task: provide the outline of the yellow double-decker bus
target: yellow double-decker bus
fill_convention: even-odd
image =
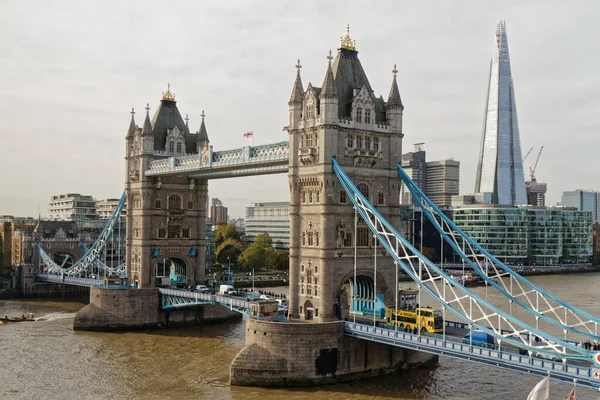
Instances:
[[[435,333],[442,333],[444,323],[441,311],[429,308],[419,307],[417,301],[418,291],[410,289],[398,291],[398,308],[386,306],[386,325],[398,326],[401,330],[414,332],[417,330]]]
[[[417,308],[413,310],[405,309],[400,309],[396,310],[388,307],[386,307],[386,322],[388,325],[397,326],[402,330],[409,331],[419,330],[435,333],[442,333],[443,329],[443,320],[441,311],[427,308]]]

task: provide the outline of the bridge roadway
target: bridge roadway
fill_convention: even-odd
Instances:
[[[448,329],[446,337],[434,334],[414,334],[398,330],[373,326],[358,322],[346,321],[344,328],[347,335],[357,338],[385,344],[478,363],[509,370],[541,376],[546,376],[549,372],[552,379],[572,382],[576,379],[578,385],[600,390],[600,367],[580,365],[576,365],[571,362],[567,363],[518,354],[518,350],[512,347],[504,346],[501,350],[496,348],[488,348],[462,343],[462,336],[451,336],[465,330],[468,324],[452,321],[445,322]],[[250,303],[247,299],[214,294],[193,292],[177,289],[158,288],[161,295],[161,309],[166,311],[188,306],[214,304],[223,306],[250,317]],[[72,277],[47,274],[38,274],[38,280],[73,285],[103,287],[103,281],[98,279]]]
[[[518,354],[514,348],[505,347],[502,351],[494,348],[486,348],[462,343],[458,341],[444,339],[439,335],[422,335],[346,321],[344,329],[347,335],[357,338],[394,346],[470,361],[518,372],[541,376],[545,376],[549,374],[552,379],[572,382],[576,380],[578,385],[600,390],[600,367],[594,367],[574,365],[558,361],[554,361]]]

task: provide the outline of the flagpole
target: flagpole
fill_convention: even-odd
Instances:
[[[255,276],[254,278],[255,271],[254,273],[254,269],[253,267],[252,274],[252,292],[254,296],[255,287],[254,287],[255,285],[254,284]]]

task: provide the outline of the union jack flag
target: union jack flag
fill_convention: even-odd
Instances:
[[[244,133],[243,136],[244,137],[246,138],[253,137],[254,133],[253,131],[251,131]]]
[[[565,398],[565,400],[576,400],[576,396],[575,387],[573,387],[573,388]]]

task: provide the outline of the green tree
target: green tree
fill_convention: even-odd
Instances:
[[[277,252],[271,247],[264,248],[253,244],[249,247],[245,249],[238,259],[240,266],[244,269],[248,271],[255,269],[255,270],[264,269],[275,269],[278,257]]]
[[[217,261],[224,266],[229,266],[229,261],[235,266],[240,255],[244,249],[243,245],[237,240],[230,238],[226,239],[217,247],[215,252]]]
[[[235,225],[231,224],[227,224],[221,221],[217,226],[215,233],[215,248],[219,248],[227,239],[232,239],[239,242],[240,240],[240,234],[235,230]]]
[[[278,253],[277,264],[277,269],[280,270],[285,271],[289,271],[289,253]]]
[[[265,232],[256,236],[253,244],[263,248],[269,248],[273,247],[273,242],[272,238],[269,234]]]

